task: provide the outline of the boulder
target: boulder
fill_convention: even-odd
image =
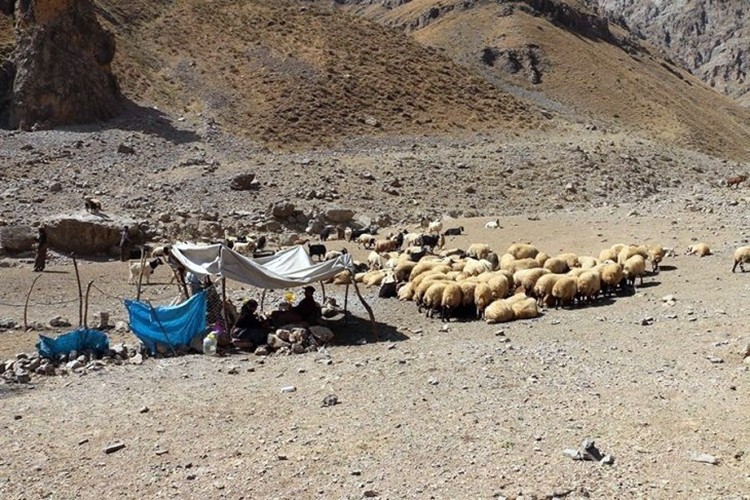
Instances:
[[[314,325],[309,327],[310,333],[318,340],[323,343],[329,342],[334,339],[334,334],[328,327]]]
[[[230,185],[230,189],[240,191],[251,190],[257,188],[259,184],[255,180],[255,173],[244,173],[236,176],[231,180]]]
[[[93,255],[106,253],[114,246],[118,245],[120,240],[120,229],[127,224],[129,230],[131,245],[138,245],[145,242],[145,236],[135,221],[115,216],[104,218],[98,215],[81,212],[76,214],[67,215],[63,214],[57,215],[45,222],[50,246],[54,249],[66,253],[71,252],[77,255]]]
[[[9,127],[29,130],[35,127],[48,128],[62,124],[88,123],[112,118],[121,112],[123,101],[116,79],[111,70],[111,63],[115,54],[115,42],[112,34],[103,29],[97,20],[95,8],[91,0],[68,0],[38,1],[16,2],[14,11],[16,48],[13,54],[14,71],[12,87],[7,98]]]
[[[34,248],[35,238],[37,233],[31,226],[23,225],[9,226],[0,227],[0,249],[10,253],[15,253],[29,251]]]
[[[324,212],[324,216],[327,221],[334,223],[347,223],[351,221],[354,216],[355,212],[350,209],[338,207],[333,207],[328,209]]]
[[[272,216],[277,219],[285,219],[293,214],[295,210],[295,207],[293,203],[285,201],[275,203],[272,207]]]

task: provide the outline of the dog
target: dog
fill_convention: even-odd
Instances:
[[[159,265],[164,264],[160,257],[148,262],[142,267],[140,262],[134,263],[130,265],[130,271],[128,283],[131,284],[135,284],[139,275],[143,275],[147,284],[150,284],[150,277]]]

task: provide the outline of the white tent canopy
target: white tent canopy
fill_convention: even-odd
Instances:
[[[328,279],[345,270],[353,270],[352,255],[344,254],[336,259],[318,263],[314,263],[302,246],[296,246],[279,252],[271,256],[255,259],[248,258],[221,244],[204,246],[180,244],[173,247],[172,253],[189,271],[198,276],[212,275],[227,278],[253,286],[266,289],[280,289],[310,284]]]

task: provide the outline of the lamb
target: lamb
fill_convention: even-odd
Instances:
[[[531,258],[533,259],[540,252],[533,245],[526,243],[514,243],[507,249],[506,253],[513,255],[514,258],[519,260],[522,259]]]
[[[429,223],[428,228],[428,233],[433,233],[438,234],[442,231],[443,225],[442,221],[434,221]]]
[[[727,178],[727,186],[730,187],[739,187],[739,185],[743,182],[747,180],[747,175],[735,175]]]
[[[662,261],[666,254],[666,250],[663,246],[659,245],[649,245],[648,248],[648,257],[651,261],[652,265],[652,272],[654,273],[658,272],[659,265],[661,261]]]
[[[643,285],[643,276],[646,267],[645,260],[641,255],[634,255],[627,260],[623,266],[623,273],[626,280],[629,283],[634,287],[635,283],[636,277],[640,278],[640,284]]]
[[[485,228],[492,229],[496,229],[501,227],[499,222],[499,218],[492,221],[490,221],[485,224]]]
[[[745,272],[743,264],[750,263],[750,246],[745,246],[737,249],[734,253],[734,264],[732,270],[733,274],[735,271],[737,266],[739,265],[741,272]]]
[[[100,212],[102,208],[102,204],[100,200],[96,198],[89,196],[84,196],[84,204],[86,212],[95,213]]]
[[[443,291],[441,303],[441,313],[442,321],[447,322],[450,320],[451,314],[453,312],[462,305],[463,297],[461,287],[456,283],[450,283],[445,286]]]
[[[335,251],[333,250],[326,253],[323,259],[323,260],[327,261],[336,259],[349,252],[345,248],[340,251]]]
[[[362,246],[366,249],[370,249],[374,247],[376,243],[376,238],[372,235],[368,233],[363,233],[358,236],[357,239],[358,246]]]
[[[459,226],[461,227],[445,229],[447,230],[442,234],[445,236],[456,236],[461,235],[464,231],[464,226]]]
[[[564,276],[556,281],[552,289],[552,297],[555,304],[556,308],[567,305],[571,305],[577,293],[577,278],[568,276]]]
[[[236,252],[246,256],[252,256],[254,252],[256,247],[256,243],[254,241],[250,240],[244,243],[240,242],[234,243],[232,249]]]
[[[475,243],[470,245],[466,252],[467,257],[470,257],[478,260],[486,258],[491,251],[489,245],[479,243]]]
[[[161,245],[163,246],[158,246],[152,249],[150,257],[152,258],[161,257],[168,257],[171,251],[171,245]]]
[[[130,284],[135,284],[137,278],[141,275],[145,278],[146,284],[150,283],[150,277],[154,272],[156,267],[164,263],[160,258],[156,258],[146,263],[142,266],[140,262],[138,262],[131,264],[129,270],[130,270],[128,282]]]
[[[484,317],[486,322],[490,324],[512,321],[514,318],[514,313],[511,305],[505,300],[496,300],[490,304],[484,311]]]
[[[479,319],[484,316],[486,317],[486,309],[493,300],[493,296],[492,291],[488,284],[479,282],[474,289],[474,302],[476,309],[476,317]]]
[[[712,251],[708,245],[704,243],[698,243],[688,247],[686,254],[689,255],[697,255],[701,257],[712,255]]]
[[[325,245],[321,244],[312,244],[308,243],[308,251],[310,258],[317,256],[320,262],[327,252]]]
[[[601,289],[601,277],[597,271],[586,271],[579,276],[577,282],[577,288],[580,302],[584,299],[588,302],[590,302],[596,298]]]
[[[379,253],[375,251],[371,251],[368,257],[368,266],[370,270],[378,270],[383,269],[386,265],[386,261]]]

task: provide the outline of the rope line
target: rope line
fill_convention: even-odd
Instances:
[[[30,302],[28,307],[35,306],[50,306],[63,305],[79,301],[78,298],[75,298],[67,301],[53,302]],[[10,307],[24,307],[26,304],[18,304],[8,303],[0,301],[0,305]]]
[[[108,298],[113,299],[120,301],[124,301],[125,299],[124,298],[112,295],[102,290],[94,284],[92,284],[92,288],[96,290],[103,295]]]

